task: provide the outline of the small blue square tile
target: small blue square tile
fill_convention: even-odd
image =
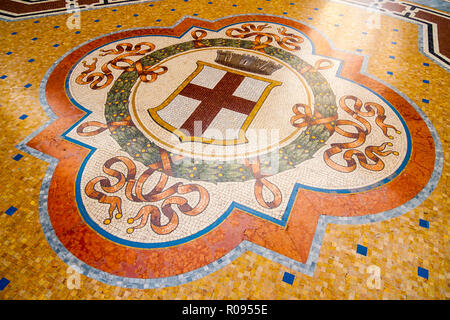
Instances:
[[[35,23],[39,23],[41,21],[37,20],[35,21],[33,22]]]
[[[137,14],[132,15],[136,17],[140,15]]]
[[[429,84],[431,82],[428,80],[423,80],[423,83]]]
[[[419,226],[424,227],[422,228],[427,228],[428,230],[429,226],[429,221],[421,219],[419,219]]]
[[[170,10],[170,11],[174,11],[177,10],[173,8],[171,9]]]
[[[27,61],[31,63],[35,61],[35,59],[29,59],[29,60]]]
[[[393,75],[393,72],[389,71],[387,71],[388,76],[389,75]]]
[[[24,85],[25,88],[28,88],[32,86],[32,85],[28,83],[29,84]]]
[[[428,270],[424,268],[418,267],[418,276],[419,276],[423,278],[427,279],[429,278],[429,274]]]
[[[395,59],[395,56],[391,56],[393,55],[389,56],[390,59]]]
[[[8,51],[10,52],[6,52],[6,55],[10,55],[14,52]]]
[[[429,63],[423,63],[423,65],[428,67],[429,65]]]
[[[367,247],[366,247],[362,245],[358,244],[357,247],[356,251],[357,253],[362,255],[367,256]]]
[[[122,27],[122,25],[118,25],[115,27],[120,28]]]
[[[360,49],[356,49],[357,52],[362,52],[364,50]]]
[[[283,276],[283,277],[282,281],[291,285],[293,284],[295,277],[294,275],[287,272],[285,272]]]
[[[5,288],[10,282],[8,279],[4,278],[0,279],[0,291],[4,290]]]
[[[196,13],[194,13],[193,16],[198,16],[198,14]]]
[[[18,33],[16,32],[12,32],[11,35],[16,35]]]
[[[55,27],[54,25],[54,29],[58,29],[59,27],[57,24]]]
[[[101,20],[97,19],[95,20],[93,21],[95,22],[99,22]]]
[[[55,48],[59,46],[59,44],[54,44],[53,47],[55,47]]]
[[[35,41],[39,38],[35,37],[30,40]]]
[[[287,12],[283,12],[284,15],[289,14]]]
[[[237,7],[237,4],[234,4],[231,6],[236,7]]]
[[[390,43],[394,44],[392,45],[396,45],[398,43],[394,41]]]
[[[22,115],[18,118],[22,120],[23,120],[27,118],[29,116],[25,114]]]
[[[17,154],[12,158],[16,161],[19,161],[22,157],[23,159],[23,155],[21,154]]]
[[[393,29],[394,32],[398,32],[400,30],[396,29]]]
[[[363,35],[367,35],[369,33],[365,32],[362,32]]]
[[[422,99],[422,103],[423,102],[428,104],[429,102],[429,100],[427,99]]]
[[[9,207],[5,212],[5,214],[10,215],[8,216],[12,216],[18,209],[13,206]]]
[[[80,31],[76,31],[75,34],[80,34],[82,32]]]
[[[0,79],[4,79],[8,77],[6,75],[2,75],[1,77],[0,75]]]

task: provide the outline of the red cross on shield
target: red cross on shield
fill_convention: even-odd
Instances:
[[[160,105],[148,110],[152,119],[162,127],[178,136],[181,142],[190,141],[222,145],[228,145],[246,143],[247,139],[245,134],[252,121],[273,88],[282,84],[281,82],[202,61],[197,61],[197,69]]]

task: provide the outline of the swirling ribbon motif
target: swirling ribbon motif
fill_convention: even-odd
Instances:
[[[254,42],[253,40],[254,45],[251,49],[257,50],[263,52],[265,48],[271,44],[275,40],[279,46],[287,50],[291,51],[295,51],[300,49],[300,44],[305,40],[301,37],[287,32],[287,28],[283,27],[277,29],[279,35],[277,34],[262,31],[265,29],[272,27],[267,24],[259,25],[257,26],[251,23],[242,24],[241,28],[231,28],[226,31],[226,35],[233,38],[246,38],[255,37]],[[282,37],[278,36],[281,35]]]
[[[295,104],[292,109],[295,115],[291,117],[290,121],[292,125],[298,128],[309,127],[316,125],[323,124],[327,128],[330,133],[334,130],[331,122],[337,120],[337,115],[329,117],[323,118],[321,114],[317,111],[313,114],[309,105],[301,104]],[[300,107],[304,109],[304,112],[300,111]]]
[[[125,187],[125,194],[128,200],[135,202],[155,202],[163,200],[160,210],[156,205],[144,205],[135,216],[128,219],[127,222],[132,225],[135,221],[141,221],[138,225],[128,228],[126,233],[132,233],[136,229],[144,228],[149,221],[153,231],[160,235],[169,234],[177,228],[179,219],[177,213],[172,207],[174,204],[184,214],[192,216],[198,215],[205,210],[209,203],[209,194],[205,188],[197,184],[184,184],[180,182],[176,183],[165,189],[168,181],[168,176],[165,172],[167,164],[163,161],[151,165],[136,180],[136,167],[133,161],[126,157],[120,156],[116,156],[106,161],[103,166],[103,172],[109,176],[114,178],[118,181],[113,185],[108,177],[100,176],[96,177],[88,182],[85,188],[86,195],[91,198],[98,200],[98,202],[110,205],[108,213],[109,217],[103,221],[106,224],[110,224],[116,210],[116,219],[120,219],[123,215],[122,210],[122,199],[117,196],[109,196],[102,192],[112,193],[116,193]],[[148,179],[160,168],[163,169],[158,181],[151,191],[147,193],[143,193],[144,186]],[[191,193],[196,191],[200,197],[197,203],[193,208],[189,203],[182,195]],[[126,176],[120,171],[111,167],[117,163],[123,163],[127,169]],[[166,224],[162,225],[161,220],[161,214],[165,215],[169,220]],[[101,191],[96,190],[96,185],[100,185]],[[162,154],[167,152],[161,149]]]
[[[281,204],[282,200],[282,195],[280,189],[274,184],[270,182],[266,179],[267,176],[262,175],[260,168],[260,162],[259,157],[256,157],[252,163],[247,159],[244,160],[244,163],[247,168],[249,168],[256,180],[254,188],[254,194],[257,201],[261,206],[268,209],[272,209],[277,207]],[[263,188],[265,187],[272,193],[273,197],[273,201],[266,201],[263,196]]]
[[[134,126],[134,125],[130,117],[131,116],[129,116],[124,119],[125,120],[113,122],[106,124],[96,121],[89,121],[82,124],[77,128],[77,133],[81,136],[91,136],[96,135],[108,129],[109,127],[110,131],[115,131],[118,127],[123,126]],[[87,131],[84,130],[89,127],[96,127],[97,129],[90,131],[85,132]]]
[[[141,56],[151,51],[155,48],[154,44],[147,42],[141,42],[134,46],[130,43],[121,43],[116,45],[116,49],[99,50],[104,53],[99,56],[114,55],[120,55],[115,58],[102,65],[101,70],[103,72],[95,72],[97,65],[98,58],[93,58],[93,62],[89,64],[85,61],[81,62],[86,69],[75,79],[76,83],[83,85],[90,84],[90,88],[94,90],[105,88],[115,79],[110,68],[118,70],[122,70],[128,72],[136,70],[142,82],[152,82],[156,80],[158,76],[167,72],[167,67],[163,66],[158,66],[154,67],[150,66],[143,66],[140,61],[135,62],[127,57],[136,56]],[[147,49],[142,49],[143,45],[147,47]]]
[[[331,123],[337,119],[337,115],[329,117],[323,118],[319,112],[315,110],[313,115],[310,105],[300,104],[294,105],[292,109],[295,115],[291,117],[290,121],[292,125],[298,128],[309,127],[316,125],[323,124],[331,134],[334,130],[334,129]],[[320,59],[315,62],[314,66],[310,65],[305,66],[298,70],[300,74],[304,74],[308,72],[316,72],[320,70],[325,70],[333,67],[333,62],[327,59]],[[300,111],[299,107],[300,108],[304,108],[304,112]]]
[[[324,160],[327,165],[336,170],[342,172],[351,172],[356,169],[357,164],[353,156],[355,156],[362,167],[372,171],[380,171],[384,169],[384,163],[378,156],[386,156],[390,154],[398,155],[398,151],[384,150],[386,146],[392,146],[391,142],[385,142],[378,146],[367,146],[364,152],[353,149],[363,145],[366,141],[366,136],[371,133],[371,125],[364,117],[371,117],[376,116],[375,122],[387,138],[392,139],[394,137],[388,134],[388,129],[393,129],[398,134],[402,133],[393,126],[383,123],[386,118],[383,106],[373,102],[368,102],[363,105],[362,101],[358,98],[352,95],[342,96],[339,102],[339,106],[356,120],[358,120],[362,125],[350,120],[341,119],[337,119],[337,116],[322,118],[320,114],[316,113],[312,115],[310,106],[299,104],[294,105],[293,109],[294,115],[291,119],[291,125],[298,127],[308,127],[319,124],[324,124],[331,133],[335,132],[345,137],[353,139],[353,141],[345,143],[333,143],[330,148],[324,152]],[[346,149],[351,149],[344,152],[343,157],[347,165],[340,165],[332,159],[333,156],[340,153]],[[341,126],[349,126],[355,128],[356,132],[345,130]],[[347,104],[348,99],[354,102],[353,111]],[[374,163],[370,164],[367,159],[371,159]],[[306,111],[303,112],[298,108],[302,108]],[[360,110],[364,107],[365,111]]]

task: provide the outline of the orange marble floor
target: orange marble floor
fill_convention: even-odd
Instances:
[[[187,299],[374,299],[449,299],[448,204],[448,127],[445,115],[449,106],[450,20],[448,1],[354,0],[292,0],[218,1],[198,0],[122,1],[84,0],[32,1],[4,0],[0,5],[1,40],[0,105],[2,175],[0,179],[0,300],[33,299]]]

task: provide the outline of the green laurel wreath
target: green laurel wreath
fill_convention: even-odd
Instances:
[[[311,159],[316,152],[324,145],[330,136],[329,132],[322,123],[305,128],[296,139],[287,145],[273,152],[259,155],[261,171],[267,172],[271,175],[291,169],[306,160]],[[225,182],[247,181],[255,178],[251,172],[244,164],[233,161],[215,161],[199,160],[184,157],[180,162],[171,162],[172,176],[192,180],[199,180],[217,183]],[[134,126],[122,126],[111,131],[112,136],[124,151],[128,153],[131,157],[147,166],[161,160],[159,147],[146,137]],[[138,78],[138,73],[134,71],[125,71],[117,79],[108,93],[105,105],[105,116],[107,123],[121,121],[130,116],[128,105],[132,89]],[[315,103],[314,108],[324,117],[337,116],[336,97],[326,79],[317,70],[302,74],[312,91]],[[143,66],[152,66],[175,54],[195,49],[194,41],[188,41],[163,48],[148,54],[140,60]],[[266,54],[284,61],[298,71],[311,66],[300,58],[284,50],[270,46],[263,49]],[[222,47],[250,49],[254,46],[253,42],[245,40],[217,38],[219,39],[205,39],[200,42],[208,47]],[[277,160],[277,164],[272,162]]]

